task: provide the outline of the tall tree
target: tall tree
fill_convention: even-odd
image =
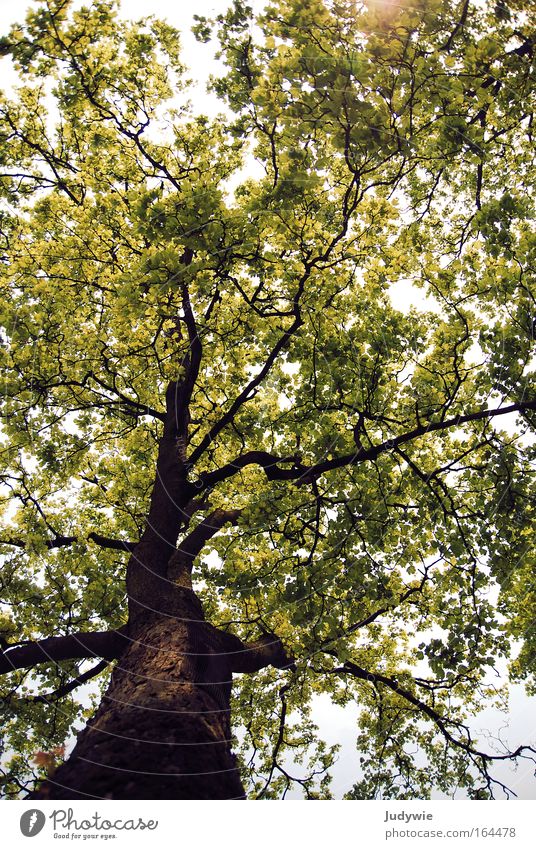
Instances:
[[[126,24],[110,0],[79,8],[70,0],[44,0],[0,44],[20,74],[20,86],[0,99],[3,382],[2,679],[4,730],[3,793],[13,797],[38,785],[33,798],[227,798],[283,796],[298,782],[307,797],[327,796],[335,750],[321,742],[310,713],[314,694],[325,693],[338,705],[359,704],[358,746],[362,762],[350,798],[425,797],[434,789],[485,799],[504,786],[494,772],[495,761],[536,758],[529,741],[512,751],[476,737],[467,717],[503,694],[495,670],[511,656],[510,677],[534,682],[535,628],[533,445],[535,300],[530,279],[536,265],[531,209],[533,35],[528,31],[529,0],[448,3],[443,0],[277,0],[256,17],[240,0],[214,21],[197,19],[198,40],[218,39],[225,70],[212,84],[226,112],[212,120],[191,107],[175,29],[153,18]],[[67,735],[92,714],[67,761],[58,766]],[[99,674],[105,693],[90,709],[82,685]],[[401,309],[392,295],[402,286],[423,295]]]

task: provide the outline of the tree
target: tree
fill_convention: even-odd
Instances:
[[[126,24],[109,0],[78,9],[70,0],[44,0],[0,44],[22,76],[20,86],[0,99],[4,403],[2,574],[4,793],[12,797],[36,787],[32,798],[235,798],[284,796],[297,781],[306,797],[329,797],[329,773],[336,751],[320,741],[310,714],[313,695],[324,692],[339,706],[358,701],[361,768],[349,798],[426,798],[433,788],[487,799],[504,785],[493,770],[497,761],[536,758],[529,741],[511,751],[471,730],[470,715],[504,694],[494,668],[510,658],[509,676],[534,687],[534,442],[534,238],[531,234],[531,77],[534,44],[523,0],[470,3],[327,0],[276,0],[257,16],[239,0],[215,21],[197,20],[198,40],[218,39],[225,72],[211,83],[226,111],[215,119],[195,114],[174,28],[153,18]],[[96,708],[68,759],[59,765],[67,735]],[[96,675],[105,693],[89,708],[78,688]],[[401,310],[391,294],[400,283],[423,296]]]

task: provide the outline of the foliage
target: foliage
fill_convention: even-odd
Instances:
[[[215,21],[197,20],[198,39],[218,42],[225,71],[211,83],[225,111],[217,117],[199,116],[188,102],[188,84],[175,29],[152,18],[125,24],[110,0],[79,8],[69,0],[45,0],[0,42],[21,75],[19,86],[0,100],[3,406],[2,631],[9,643],[121,625],[125,617],[124,552],[97,545],[92,533],[123,541],[139,539],[147,513],[167,383],[183,375],[191,344],[185,297],[192,307],[203,355],[189,406],[189,474],[206,496],[196,506],[198,519],[209,506],[242,510],[236,527],[219,532],[196,565],[196,585],[210,621],[250,639],[262,628],[277,634],[297,659],[296,673],[269,670],[235,679],[233,716],[252,793],[279,797],[292,786],[294,769],[307,795],[330,794],[325,776],[335,756],[318,738],[309,712],[314,693],[328,693],[336,704],[358,703],[362,771],[350,797],[411,798],[461,788],[478,799],[494,792],[492,756],[531,755],[490,749],[472,737],[466,718],[497,696],[492,670],[510,655],[513,638],[523,644],[511,674],[535,684],[533,462],[535,301],[530,279],[536,266],[530,195],[533,38],[527,31],[528,2],[464,3],[330,0],[276,0],[258,18],[239,0]],[[4,677],[5,747],[18,753],[6,764],[5,793],[14,796],[30,777],[35,751],[57,752],[83,708],[76,690],[46,705],[30,693],[55,691],[80,672],[78,662],[67,661]],[[409,300],[403,309],[393,296],[403,284]]]

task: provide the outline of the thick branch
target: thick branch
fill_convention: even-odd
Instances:
[[[192,395],[199,373],[203,350],[200,336],[190,300],[187,282],[181,282],[183,319],[177,319],[177,323],[184,320],[188,333],[189,347],[182,359],[181,366],[185,374],[181,379],[170,382],[166,394],[166,420],[172,413],[172,423],[173,431],[178,440],[181,453],[181,460],[185,459],[186,446],[188,442],[188,429],[190,421],[190,415],[189,408]],[[187,267],[193,262],[194,252],[190,247],[186,247],[180,259],[181,265]],[[165,426],[169,431],[169,420]]]
[[[124,551],[133,551],[138,542],[119,540],[103,536],[92,531],[86,538],[103,548]],[[59,536],[44,543],[47,549],[51,550],[62,547],[66,547],[78,542],[78,537],[74,536]],[[21,538],[11,538],[7,539],[0,539],[0,544],[8,545],[19,548],[26,549],[26,544]]]
[[[259,465],[264,469],[269,477],[270,470],[275,468],[279,472],[278,463],[296,462],[296,457],[280,458],[276,457],[265,451],[249,451],[237,457],[233,460],[215,471],[200,475],[196,485],[203,489],[209,489],[215,485],[232,476],[242,469],[249,465]]]
[[[170,381],[165,393],[166,407],[166,414],[163,434],[159,441],[156,471],[145,529],[139,544],[150,544],[158,555],[163,552],[162,567],[156,571],[163,574],[168,560],[175,547],[183,516],[183,511],[193,494],[192,487],[186,482],[186,470],[181,454],[181,448],[179,444],[177,426],[178,422],[177,405],[181,403],[181,384],[177,381]]]
[[[183,403],[186,408],[189,404],[191,399],[191,395],[197,379],[203,352],[202,345],[193,311],[191,305],[188,288],[184,283],[182,289],[182,296],[184,316],[187,328],[190,348],[188,358],[186,374],[184,380],[183,399]],[[191,264],[194,255],[192,249],[186,248],[181,259],[183,264],[187,266]]]
[[[299,463],[296,456],[279,458],[265,451],[248,451],[216,470],[200,475],[196,485],[203,489],[209,489],[230,477],[249,465],[257,465],[263,468],[269,480],[297,480],[302,483],[309,483],[325,472],[334,469],[376,459],[379,455],[433,431],[440,431],[459,426],[468,422],[489,419],[493,417],[518,412],[522,413],[527,410],[536,410],[536,401],[526,401],[493,410],[485,410],[454,417],[448,420],[422,425],[406,433],[390,439],[378,445],[367,448],[360,445],[357,452],[340,456],[307,467]],[[282,469],[279,464],[294,463],[291,469]]]
[[[412,441],[429,433],[454,428],[469,422],[487,420],[492,418],[517,412],[522,413],[527,410],[536,410],[536,401],[526,401],[513,404],[501,408],[484,410],[463,415],[459,415],[447,420],[422,425],[404,434],[391,438],[380,444],[369,448],[363,448],[355,453],[345,455],[321,462],[309,467],[300,465],[292,469],[285,470],[273,465],[264,467],[269,480],[297,480],[301,483],[309,483],[327,471],[376,459],[380,455],[401,445]]]
[[[100,547],[115,550],[132,552],[138,544],[139,542],[119,540],[103,536],[95,532],[91,532],[88,536],[89,541],[90,540]]]
[[[225,524],[229,523],[236,525],[241,512],[241,509],[230,510],[226,510],[218,508],[202,521],[178,546],[178,551],[182,555],[192,560],[198,555],[204,546]]]
[[[196,490],[187,482],[187,471],[184,461],[184,442],[177,430],[183,414],[177,409],[181,402],[180,381],[170,381],[165,393],[166,411],[163,433],[159,441],[156,470],[145,527],[139,543],[131,554],[127,566],[127,593],[129,601],[129,622],[134,617],[146,615],[147,605],[154,607],[160,603],[157,599],[164,589],[161,579],[166,576],[169,561],[176,550],[176,542],[185,518],[184,512]],[[184,415],[187,419],[187,410]]]
[[[62,547],[69,546],[77,541],[77,537],[71,536],[59,536],[51,540],[47,540],[45,543],[46,548],[50,550]],[[7,539],[0,539],[0,544],[8,545],[24,549],[26,547],[26,543],[19,538],[11,538]]]
[[[230,661],[232,672],[241,673],[252,673],[271,665],[276,668],[295,670],[294,658],[288,654],[279,638],[274,634],[265,634],[259,639],[249,643],[243,643],[237,636],[224,632],[220,632],[224,641],[224,646]]]
[[[99,632],[84,632],[68,635],[47,638],[10,647],[0,653],[0,675],[17,669],[31,667],[39,663],[52,662],[90,657],[99,657],[112,660],[120,656],[128,643],[122,630]]]
[[[194,560],[208,541],[227,523],[236,524],[242,510],[225,510],[217,508],[207,517],[186,537],[182,540],[177,549],[170,558],[167,569],[167,578],[175,583],[191,589],[191,576]]]

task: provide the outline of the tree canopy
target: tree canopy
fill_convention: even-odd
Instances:
[[[243,779],[251,796],[279,798],[298,784],[307,797],[329,797],[329,772],[337,753],[321,741],[310,713],[315,694],[326,693],[336,705],[358,704],[361,769],[348,788],[349,798],[424,798],[434,790],[485,799],[504,788],[493,772],[497,760],[536,759],[529,741],[514,751],[471,731],[470,717],[505,693],[496,665],[535,692],[534,458],[536,304],[532,279],[536,265],[532,204],[534,36],[529,28],[530,0],[432,1],[275,0],[258,15],[240,0],[214,20],[196,19],[200,51],[217,44],[224,71],[210,85],[221,101],[222,115],[204,116],[189,101],[189,71],[182,66],[178,31],[150,16],[136,23],[123,21],[113,0],[96,0],[83,8],[70,0],[44,0],[0,41],[0,51],[19,71],[20,84],[0,97],[0,210],[3,384],[1,577],[3,793],[15,797],[46,772],[69,733],[92,712],[78,687],[97,673],[106,683],[111,665],[97,634],[122,628],[127,616],[126,561],[146,527],[160,438],[173,405],[175,447],[192,494],[181,507],[181,533],[195,538],[193,585],[210,623],[247,641],[273,633],[294,663],[289,668],[266,668],[234,678],[232,717]],[[36,641],[94,631],[96,665]],[[405,286],[407,306],[392,297]],[[152,512],[153,530],[166,536]]]

